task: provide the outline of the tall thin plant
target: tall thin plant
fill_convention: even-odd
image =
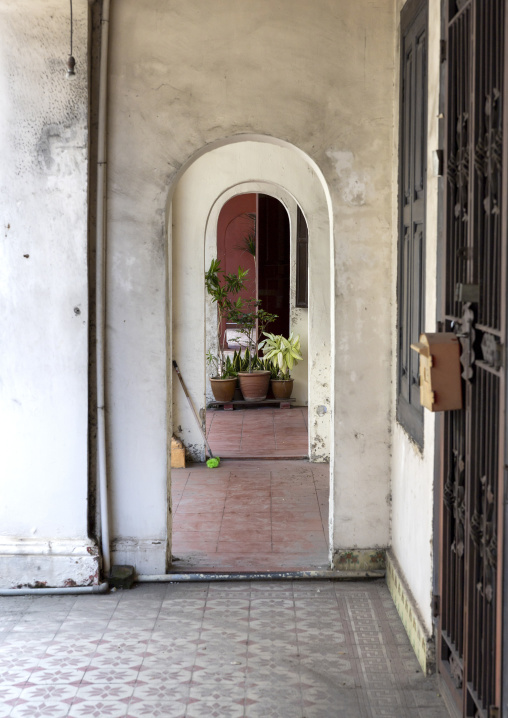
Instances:
[[[223,327],[227,321],[235,321],[231,319],[240,311],[244,303],[238,295],[245,287],[245,280],[249,271],[238,267],[237,273],[227,273],[222,270],[219,259],[212,259],[209,269],[205,274],[205,287],[208,294],[217,307],[218,313],[217,336],[218,347],[217,368],[219,378],[225,378],[226,366],[226,359],[224,351],[225,339]],[[212,359],[208,356],[208,363],[214,365]]]

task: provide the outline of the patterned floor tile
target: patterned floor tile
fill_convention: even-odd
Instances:
[[[195,657],[193,656],[184,660],[169,661],[166,665],[157,664],[159,665],[143,665],[137,677],[137,685],[154,685],[159,683],[164,684],[176,684],[181,685],[190,684],[195,664]]]
[[[145,656],[124,654],[118,655],[108,655],[103,654],[92,657],[90,663],[90,667],[93,667],[105,669],[109,668],[128,669],[139,669],[143,662],[148,658]]]
[[[179,704],[173,700],[169,701],[142,701],[135,703],[130,703],[127,715],[128,718],[184,718],[186,714],[186,704]]]
[[[89,666],[94,654],[89,652],[89,654],[72,656],[50,655],[47,654],[38,660],[37,666],[34,670],[33,677],[36,682],[40,682],[39,678],[39,674],[47,672],[48,674],[63,670],[74,670],[83,671]]]
[[[0,642],[0,716],[15,715],[31,718],[126,716],[169,716],[173,718],[246,717],[331,718],[445,718],[447,713],[434,681],[423,676],[397,618],[387,619],[391,606],[387,588],[382,582],[350,585],[324,581],[308,583],[258,582],[189,585],[143,585],[131,591],[90,598],[86,604],[69,596],[72,615],[76,620],[73,629],[52,636],[42,632],[28,636],[12,633]],[[86,617],[85,606],[108,606],[107,628],[98,631]],[[62,601],[52,611],[60,617],[66,613]],[[142,608],[146,599],[152,618],[147,622]],[[13,611],[14,623],[24,620],[22,610]],[[24,605],[33,606],[37,598]]]
[[[155,701],[165,703],[170,701],[187,702],[190,690],[190,685],[181,684],[177,681],[159,681],[141,685],[136,685],[133,694],[133,698],[143,701]]]
[[[109,700],[101,700],[97,701],[76,701],[72,703],[68,715],[73,718],[123,718],[127,715],[128,707],[128,702]]]
[[[0,687],[0,705],[3,705],[13,701],[18,698],[23,690],[23,687],[19,686],[5,685]]]
[[[79,698],[89,701],[100,701],[121,700],[131,697],[135,686],[124,683],[103,683],[105,684],[83,685],[78,688],[76,695]]]
[[[90,666],[85,671],[81,680],[81,685],[94,685],[106,683],[109,684],[117,683],[124,684],[131,684],[135,682],[139,674],[139,669],[121,668],[117,668],[108,666],[104,668],[99,668],[94,666]]]
[[[29,679],[31,674],[31,670],[19,670],[14,667],[13,668],[0,672],[0,686],[17,686],[25,684]]]
[[[39,700],[32,702],[28,702],[18,703],[12,710],[10,714],[11,718],[62,718],[69,715],[69,703],[51,701],[47,701],[42,706]]]
[[[222,718],[241,718],[244,714],[245,691],[243,687],[231,686],[211,687],[208,685],[201,686],[192,686],[190,693],[190,701],[187,707],[186,717],[191,718]]]

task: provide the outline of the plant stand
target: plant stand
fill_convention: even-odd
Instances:
[[[225,411],[232,410],[236,407],[269,405],[279,405],[279,409],[290,409],[292,404],[297,400],[293,398],[288,399],[266,399],[258,401],[234,400],[227,402],[213,400],[208,403],[207,408],[218,407],[222,406]]]

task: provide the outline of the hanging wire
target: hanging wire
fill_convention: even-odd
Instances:
[[[70,0],[70,50],[68,59],[67,64],[67,77],[75,76],[75,68],[76,62],[73,56],[73,7],[72,0]]]
[[[72,56],[73,54],[73,9],[72,0],[70,0],[70,51],[69,55]]]

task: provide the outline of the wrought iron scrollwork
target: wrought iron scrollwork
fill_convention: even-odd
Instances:
[[[491,485],[486,476],[482,476],[480,480],[481,491],[480,504],[480,513],[476,507],[471,520],[470,530],[472,539],[478,550],[483,563],[483,570],[481,579],[476,586],[479,593],[490,603],[493,600],[497,560],[497,539],[494,526],[494,515],[495,497]]]
[[[502,363],[502,348],[499,339],[494,335],[485,332],[481,341],[481,350],[483,359],[485,363],[494,368],[499,369]]]
[[[456,324],[455,330],[460,341],[462,350],[460,360],[463,367],[462,377],[467,381],[471,381],[474,374],[474,365],[476,358],[475,347],[476,335],[476,331],[474,327],[475,315],[470,302],[464,304],[463,309],[462,318],[460,322]]]
[[[455,520],[454,535],[451,549],[460,559],[464,554],[465,520],[466,509],[465,506],[465,464],[464,457],[457,455],[455,451],[454,471],[453,480],[448,488],[449,494],[449,506],[452,512]]]
[[[485,132],[479,136],[477,143],[474,149],[474,166],[477,174],[485,179],[486,183],[483,202],[484,210],[487,214],[498,215],[500,211],[499,202],[499,183],[502,164],[503,136],[499,121],[500,110],[499,105],[500,93],[497,88],[493,88],[491,93],[487,94],[484,107]]]

